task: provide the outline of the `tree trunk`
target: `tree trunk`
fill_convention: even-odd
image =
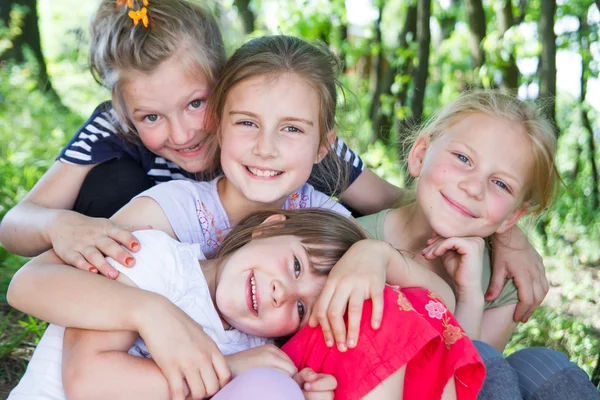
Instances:
[[[551,119],[556,126],[555,114],[556,104],[555,100],[556,90],[556,36],[554,32],[554,20],[556,9],[556,0],[543,0],[541,3],[541,12],[539,26],[539,31],[542,47],[540,58],[540,97],[545,103],[545,110],[547,117]],[[557,128],[556,133],[560,134]]]
[[[420,123],[423,116],[423,110],[424,98],[429,69],[430,38],[431,40],[430,31],[431,0],[419,0],[417,10],[417,35],[418,45],[417,56],[418,64],[413,73],[414,90],[411,102],[411,117],[415,123]]]
[[[234,3],[238,11],[238,13],[242,19],[244,32],[246,35],[252,33],[255,29],[255,16],[253,12],[249,7],[250,3],[250,0],[235,0]]]
[[[589,119],[587,112],[587,108],[585,104],[587,92],[587,84],[590,56],[590,48],[589,35],[587,21],[587,16],[579,17],[579,32],[581,63],[581,76],[580,83],[581,87],[580,94],[580,108],[582,124],[588,132],[588,159],[590,163],[592,176],[592,183],[591,204],[592,210],[598,210],[600,199],[599,189],[600,185],[599,179],[599,175],[595,160],[596,150],[596,146],[594,138],[594,131]]]
[[[8,26],[10,19],[10,12],[13,6],[22,6],[26,8],[26,13],[23,19],[22,34],[15,37],[12,42],[13,47],[1,56],[0,60],[11,60],[18,63],[25,62],[25,49],[28,48],[34,56],[38,68],[37,73],[37,85],[40,90],[47,93],[56,101],[60,104],[60,99],[58,95],[55,91],[48,76],[46,63],[42,51],[38,23],[37,5],[35,0],[9,0],[4,2],[0,7],[0,18],[2,22]]]
[[[519,77],[519,70],[516,63],[516,59],[512,48],[508,60],[502,60],[501,71],[502,69],[502,87],[511,91],[515,91],[518,89]],[[515,22],[512,9],[512,0],[504,0],[504,4],[498,12],[498,27],[500,36],[503,38],[506,32],[512,27],[513,27]]]
[[[460,6],[458,0],[450,0],[447,9],[444,11],[439,19],[440,28],[441,28],[442,41],[448,39],[454,31],[457,20],[458,10]]]
[[[417,27],[417,5],[413,2],[408,8],[405,23],[401,32],[399,40],[399,47],[408,50],[410,44],[407,38],[411,37],[411,41],[414,41],[416,37]],[[412,56],[411,59],[407,59],[403,64],[398,64],[397,67],[396,75],[405,76],[412,75]],[[399,105],[402,107],[406,106],[408,97],[409,83],[405,83],[398,93],[397,97]]]
[[[411,108],[410,125],[416,125],[420,124],[423,118],[424,99],[429,69],[429,65],[430,43],[431,39],[430,30],[431,4],[431,0],[418,0],[417,11],[417,20],[416,35],[418,44],[417,51],[417,66],[413,69],[412,78],[414,86],[411,101]],[[412,176],[406,172],[404,182],[406,187],[410,186],[413,180]]]
[[[381,95],[389,92],[393,81],[393,75],[390,80],[390,72],[391,68],[389,62],[385,56],[382,42],[381,25],[384,3],[385,2],[381,1],[378,8],[379,14],[375,27],[375,33],[374,43],[379,45],[379,50],[373,65],[374,71],[371,75],[372,79],[371,84],[374,88],[369,113],[370,118],[372,122],[372,143],[379,139],[387,143],[390,137],[389,131],[391,127],[382,125],[381,100]]]
[[[380,77],[380,64],[384,56],[382,38],[381,25],[384,3],[383,1],[378,1],[378,16],[373,26],[374,36],[371,44],[371,48],[376,47],[379,49],[376,55],[371,55],[371,66],[369,78],[369,88],[371,93],[376,93],[378,84]],[[371,119],[373,116],[373,101],[371,105],[370,115]]]
[[[485,14],[481,0],[466,0],[467,9],[470,33],[470,48],[475,68],[481,68],[485,62],[485,53],[482,46],[486,33],[486,23]]]

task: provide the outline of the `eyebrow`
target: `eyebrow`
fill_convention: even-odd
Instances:
[[[285,117],[281,120],[283,121],[290,122],[301,122],[306,124],[310,126],[314,126],[314,123],[310,120],[302,118],[297,117],[293,117],[289,116],[291,117]],[[229,115],[233,115],[238,114],[245,115],[256,119],[260,119],[258,115],[248,111],[241,111],[233,110],[229,112]]]

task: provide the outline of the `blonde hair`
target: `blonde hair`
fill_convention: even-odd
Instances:
[[[162,63],[177,53],[186,69],[190,72],[203,71],[212,87],[215,84],[225,62],[225,52],[222,37],[217,23],[210,11],[196,3],[185,0],[159,0],[151,1],[148,7],[149,26],[145,28],[141,23],[135,26],[128,15],[129,7],[117,7],[115,0],[102,0],[92,19],[90,29],[91,36],[90,47],[90,70],[97,82],[112,91],[113,105],[121,121],[127,125],[134,132],[133,126],[126,115],[122,91],[123,82],[129,72],[151,73]],[[135,4],[142,1],[133,0]]]
[[[209,128],[217,139],[220,134],[219,126],[228,94],[236,85],[248,79],[259,76],[264,76],[270,79],[277,79],[286,73],[295,74],[304,79],[315,91],[319,100],[319,124],[320,146],[327,145],[329,151],[324,160],[315,166],[311,179],[318,178],[317,186],[327,188],[328,193],[337,193],[343,191],[347,185],[348,172],[346,163],[341,163],[327,140],[327,134],[336,127],[337,88],[342,86],[338,79],[341,68],[339,60],[324,44],[313,44],[296,37],[281,35],[273,35],[252,39],[239,48],[227,61],[220,79],[212,92],[208,102]],[[214,162],[218,164],[218,153]],[[337,182],[332,188],[330,182]]]
[[[223,241],[215,257],[224,257],[231,254],[248,243],[253,239],[253,234],[259,233],[261,238],[290,235],[297,236],[306,247],[310,258],[312,271],[317,274],[326,275],[337,262],[353,244],[368,237],[362,228],[355,221],[328,210],[307,208],[295,210],[284,210],[278,209],[257,211],[246,217],[230,231]],[[285,215],[285,220],[262,224],[266,218],[275,214]]]
[[[544,115],[541,108],[533,103],[522,101],[515,96],[494,90],[472,90],[464,93],[432,116],[416,134],[412,135],[412,143],[419,137],[429,137],[432,141],[442,136],[447,128],[466,116],[473,114],[486,114],[512,122],[519,123],[523,128],[530,142],[534,165],[529,186],[524,199],[530,202],[529,212],[534,215],[538,215],[550,206],[556,191],[557,183],[560,179],[554,160],[557,146],[557,136],[554,126]]]

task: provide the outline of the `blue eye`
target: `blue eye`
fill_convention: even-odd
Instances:
[[[283,129],[287,131],[287,132],[296,133],[302,133],[302,130],[294,126],[288,126]]]
[[[302,321],[304,317],[305,313],[305,308],[301,301],[297,301],[298,314],[299,314],[300,321]]]
[[[465,155],[461,154],[456,154],[457,158],[462,162],[465,163],[469,163],[469,160]]]
[[[156,114],[148,114],[150,115],[146,115],[143,119],[149,122],[154,122],[158,121],[160,117]]]
[[[295,256],[294,258],[294,272],[296,277],[298,277],[300,274],[302,270],[302,269],[301,265],[299,261]]]
[[[192,109],[197,109],[201,107],[204,103],[204,101],[199,99],[196,99],[189,103],[189,107]]]
[[[235,124],[240,125],[246,127],[254,127],[257,125],[254,122],[245,120],[244,121],[240,121]]]
[[[497,180],[493,182],[499,187],[504,190],[509,191],[509,189],[507,185],[504,182]]]

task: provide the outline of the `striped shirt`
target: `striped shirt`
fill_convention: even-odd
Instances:
[[[124,139],[120,132],[128,132],[128,127],[120,122],[111,102],[107,101],[99,105],[88,120],[80,129],[58,156],[57,160],[67,163],[81,165],[98,164],[110,160],[128,158],[141,165],[146,174],[157,183],[178,179],[193,179],[193,174],[188,173],[176,164],[151,152],[140,143],[136,143]],[[355,153],[341,140],[337,139],[335,145],[335,152],[348,167],[349,175],[348,184],[352,183],[361,173],[364,168],[363,160]],[[309,182],[319,190],[331,195],[331,188],[336,187],[334,181],[327,185],[319,184],[319,179],[310,179]]]

